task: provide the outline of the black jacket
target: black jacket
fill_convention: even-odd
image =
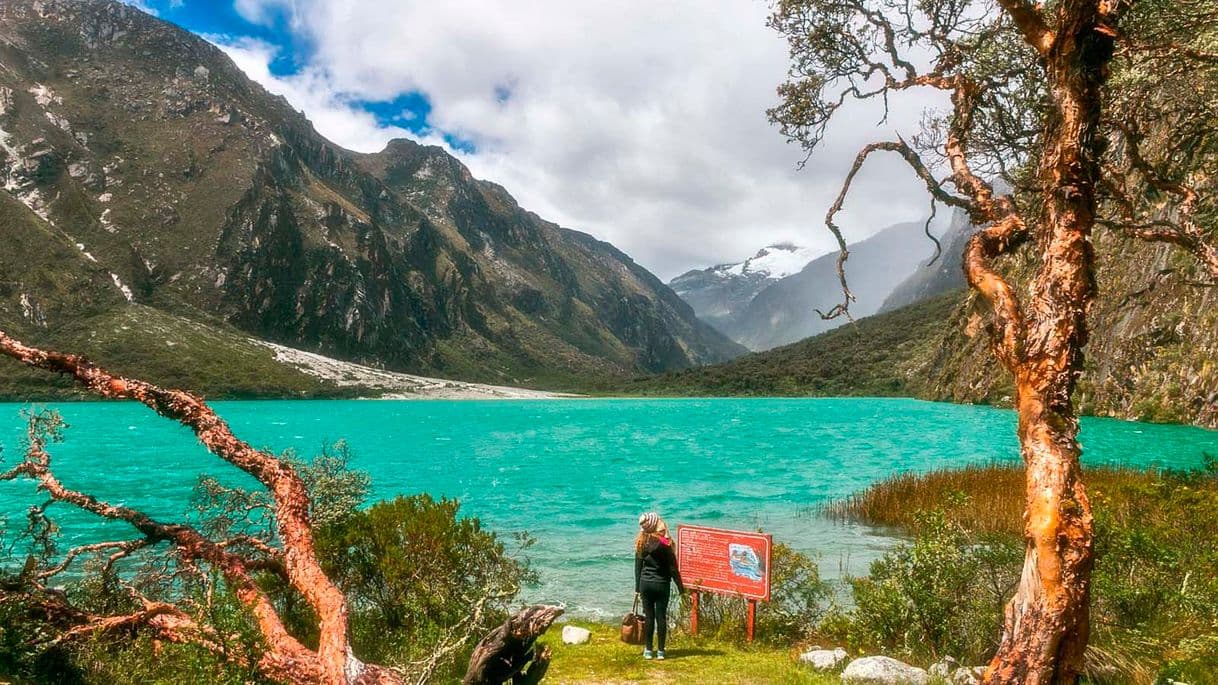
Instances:
[[[636,554],[635,563],[635,592],[640,592],[642,583],[667,584],[671,581],[675,581],[680,593],[685,591],[678,569],[676,556],[671,541],[665,542],[653,537],[646,542],[641,552]]]

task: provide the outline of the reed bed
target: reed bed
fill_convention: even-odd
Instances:
[[[920,473],[900,473],[874,484],[864,491],[825,506],[821,512],[833,519],[895,528],[911,533],[918,532],[920,519],[926,512],[942,511],[958,524],[974,532],[1018,535],[1022,534],[1024,503],[1024,469],[1021,464],[992,463]],[[1121,518],[1131,515],[1137,499],[1134,495],[1160,482],[1159,472],[1123,467],[1085,468],[1084,478],[1093,500],[1102,502],[1111,515]]]

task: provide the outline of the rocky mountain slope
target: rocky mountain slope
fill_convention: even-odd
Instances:
[[[1203,276],[1191,257],[1167,245],[1146,243],[1097,229],[1094,240],[1097,257],[1098,299],[1088,318],[1091,330],[1084,371],[1075,398],[1085,413],[1151,421],[1193,423],[1218,428],[1218,301],[1218,289]],[[980,305],[971,296],[966,303],[955,309],[933,340],[924,361],[910,361],[910,372],[923,380],[917,394],[928,398],[1009,405],[1013,394],[1010,376],[997,366],[980,331]],[[1006,265],[1017,283],[1029,283],[1033,265],[1026,253]],[[1031,297],[1025,284],[1023,298]]]
[[[734,328],[734,320],[755,296],[767,287],[784,278],[799,272],[818,255],[810,249],[789,243],[781,243],[765,247],[743,262],[718,265],[704,269],[689,271],[671,280],[668,285],[694,309],[696,316],[728,335]]]
[[[949,226],[940,238],[941,252],[937,259],[923,263],[907,278],[896,286],[884,300],[878,311],[882,313],[895,310],[936,296],[951,291],[965,288],[967,284],[962,267],[962,259],[967,242],[975,230],[964,211],[960,209],[954,209]]]
[[[848,321],[843,317],[830,320],[822,319],[815,310],[827,311],[841,301],[842,294],[836,271],[837,252],[816,258],[798,272],[771,284],[755,296],[731,321],[731,325],[721,330],[751,350],[764,350],[794,342],[839,326]],[[847,272],[851,288],[857,299],[850,307],[854,317],[863,317],[875,313],[892,290],[933,255],[933,244],[923,235],[923,226],[918,223],[905,223],[889,227],[864,240],[851,244]]]
[[[897,395],[949,401],[1010,406],[1013,393],[1011,379],[993,358],[981,327],[984,315],[980,304],[965,290],[956,290],[868,318],[788,346],[712,366],[635,380],[618,390],[651,395]],[[1218,289],[1201,277],[1190,258],[1166,246],[1143,243],[1099,229],[1096,233],[1098,300],[1090,315],[1091,336],[1076,398],[1082,413],[1150,421],[1192,423],[1218,429]],[[1027,254],[1008,260],[1002,267],[1019,283],[1027,283],[1033,266]]]
[[[584,375],[666,370],[728,359],[743,350],[707,325],[664,284],[610,245],[546,221],[522,209],[503,188],[473,178],[465,167],[443,151],[400,139],[378,154],[355,154],[324,140],[301,114],[245,77],[219,49],[195,36],[113,0],[6,0],[0,7],[0,205],[6,250],[0,257],[0,325],[37,342],[79,345],[110,339],[93,353],[140,348],[140,320],[128,311],[156,311],[166,346],[181,345],[193,326],[203,326],[218,342],[256,338],[390,368],[504,383],[533,383]]]

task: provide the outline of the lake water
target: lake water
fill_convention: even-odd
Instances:
[[[639,512],[656,509],[673,525],[684,523],[765,530],[796,548],[818,555],[824,576],[837,577],[844,568],[858,573],[893,540],[863,526],[835,524],[816,515],[817,505],[860,490],[894,472],[1017,459],[1014,414],[1006,410],[895,399],[698,399],[690,400],[396,401],[275,401],[214,403],[237,434],[257,446],[312,455],[324,441],[346,439],[355,452],[355,466],[371,473],[375,499],[422,491],[460,499],[465,514],[478,516],[497,533],[528,530],[539,542],[529,553],[543,581],[526,592],[528,599],[565,603],[577,615],[611,615],[623,613],[632,595],[631,545]],[[65,483],[103,498],[139,507],[163,518],[181,517],[198,474],[209,473],[242,483],[234,469],[202,449],[187,430],[128,402],[55,404],[70,425],[65,443],[53,446],[55,470]],[[1188,427],[1141,424],[1104,419],[1083,419],[1084,463],[1187,468],[1201,464],[1203,453],[1218,454],[1218,432]],[[10,531],[23,525],[25,508],[34,498],[32,483],[0,483],[0,511]],[[62,507],[59,514],[65,544],[123,530]],[[18,458],[23,427],[17,404],[0,404],[0,439],[9,466]]]

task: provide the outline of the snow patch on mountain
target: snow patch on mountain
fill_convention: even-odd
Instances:
[[[790,243],[780,243],[765,247],[752,257],[738,264],[722,267],[725,273],[737,276],[742,276],[749,273],[763,275],[773,279],[780,279],[799,272],[819,254],[811,249]]]
[[[672,280],[669,286],[692,307],[699,318],[722,331],[730,328],[732,319],[759,293],[772,284],[802,271],[817,255],[813,250],[790,243],[780,243],[767,246],[745,261],[732,264],[723,264],[699,270],[690,271]]]

